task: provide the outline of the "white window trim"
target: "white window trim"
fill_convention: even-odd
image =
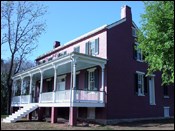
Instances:
[[[132,36],[137,37],[136,30],[136,28],[132,27]],[[135,32],[135,34],[133,34],[133,33],[133,28]]]
[[[137,71],[136,72],[137,74],[141,74],[145,75],[145,72]]]
[[[88,72],[94,72],[96,70],[96,66],[95,68],[87,69]]]
[[[142,51],[140,52],[141,56],[141,61],[139,58],[138,60],[138,56],[136,60],[136,61],[140,62],[144,62],[143,57]],[[140,44],[137,42],[135,42],[135,45],[138,46]],[[138,52],[138,50],[136,51]],[[137,46],[137,48],[138,48],[138,47]],[[137,54],[138,54],[139,53],[137,53]]]
[[[90,88],[90,78],[89,77],[90,77],[90,73],[93,72],[95,73],[96,67],[95,68],[87,69],[88,72],[88,90]],[[94,82],[96,81],[94,80]],[[94,76],[95,77],[95,76]],[[94,78],[95,79],[95,78]]]
[[[169,99],[170,97],[166,95],[167,96],[164,96],[165,99]]]
[[[144,91],[144,77],[145,73],[144,72],[136,71],[136,73],[143,76],[142,79],[142,87],[143,93],[140,93],[139,91],[139,87],[138,90],[138,96],[145,96]]]
[[[80,71],[78,71],[77,70],[76,75],[80,74]]]
[[[155,77],[154,79],[155,75],[154,74],[150,75],[151,77],[152,80],[153,78],[153,84],[154,88],[153,86],[154,91],[153,89],[154,96],[154,100],[151,104],[150,102],[150,105],[156,105],[156,101],[155,92]],[[150,88],[149,86],[149,90],[150,92]],[[149,92],[149,94],[150,94],[150,93]]]
[[[47,81],[51,81],[51,78],[47,79],[45,80]]]
[[[66,77],[66,75],[62,75],[57,77],[58,79],[62,79]]]

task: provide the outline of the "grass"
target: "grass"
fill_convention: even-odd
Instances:
[[[172,119],[153,120],[142,121],[132,122],[118,123],[120,124],[101,126],[103,125],[95,124],[88,124],[88,126],[84,126],[82,123],[78,123],[78,125],[74,127],[68,126],[68,122],[59,122],[58,120],[58,123],[52,124],[50,122],[44,121],[42,122],[35,120],[30,121],[22,119],[22,120],[15,123],[1,123],[1,129],[4,130],[22,130],[20,129],[26,130],[30,129],[31,130],[174,130],[174,118],[170,118]]]
[[[9,115],[1,115],[1,118],[5,118]]]

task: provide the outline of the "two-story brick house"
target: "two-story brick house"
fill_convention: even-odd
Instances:
[[[38,114],[38,119],[43,119],[43,117],[51,117],[51,123],[55,123],[58,117],[64,117],[69,119],[69,125],[76,125],[77,119],[92,120],[106,124],[120,121],[121,120],[147,119],[152,118],[160,118],[174,116],[174,88],[161,86],[161,75],[159,71],[150,76],[146,76],[147,69],[147,65],[143,60],[142,52],[137,47],[138,44],[136,40],[137,38],[136,31],[138,28],[132,20],[131,8],[127,6],[123,6],[121,10],[121,19],[109,25],[105,25],[83,35],[61,46],[57,40],[54,45],[54,49],[47,53],[36,58],[37,66],[17,74],[13,78],[13,88],[12,107],[15,112],[17,107],[24,107],[4,120],[4,122],[13,122],[28,114],[30,117],[32,111],[37,110]]]

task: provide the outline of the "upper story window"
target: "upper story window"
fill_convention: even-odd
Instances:
[[[62,56],[67,54],[67,51],[63,51],[65,52],[58,53],[58,57]]]
[[[53,57],[51,57],[47,59],[49,60],[47,61],[51,61],[53,58]]]
[[[86,52],[85,53],[89,55],[95,56],[99,54],[99,38],[96,39],[91,41],[90,41],[86,43]]]
[[[136,81],[136,92],[138,95],[139,96],[144,96],[147,90],[146,87],[146,85],[143,85],[147,83],[144,83],[145,76],[144,78],[145,74],[142,72],[136,72],[135,76],[136,75],[135,77]]]
[[[164,98],[169,98],[168,91],[168,86],[163,86],[163,92]]]
[[[143,62],[143,57],[142,52],[140,48],[138,48],[139,43],[135,42],[134,47],[134,56],[135,60],[142,62]]]
[[[136,30],[133,26],[132,29],[132,36],[137,37]]]
[[[63,51],[65,52],[62,54],[66,55],[67,53],[67,51]]]
[[[80,46],[76,47],[74,47],[74,52],[76,52],[80,53]]]

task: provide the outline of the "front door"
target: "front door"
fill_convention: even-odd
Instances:
[[[60,76],[58,77],[57,86],[57,90],[62,91],[60,90],[65,90],[66,80],[65,74],[64,76]]]
[[[150,77],[149,80],[149,93],[150,105],[155,105],[155,88],[154,81],[154,77]]]

